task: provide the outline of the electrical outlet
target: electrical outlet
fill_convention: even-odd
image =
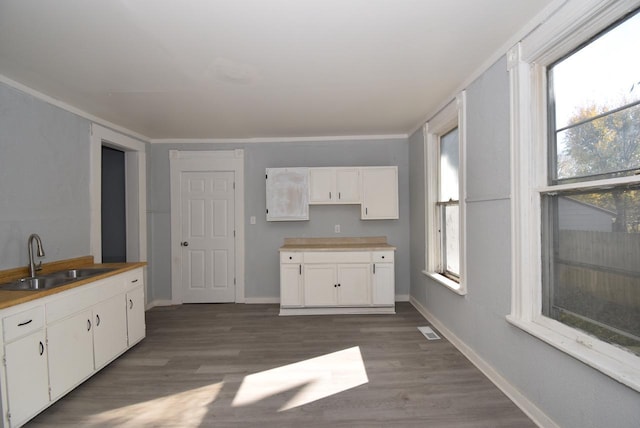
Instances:
[[[256,216],[251,216],[250,219],[250,224],[255,225],[256,223]]]
[[[339,224],[338,224],[334,226],[334,232],[337,233],[341,233],[341,228]]]

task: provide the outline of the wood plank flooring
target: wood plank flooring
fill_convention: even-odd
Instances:
[[[209,427],[519,427],[535,427],[534,423],[446,340],[427,341],[416,328],[429,323],[408,303],[397,304],[397,315],[358,315],[279,317],[277,305],[201,304],[154,308],[146,313],[147,338],[30,422],[28,427]]]

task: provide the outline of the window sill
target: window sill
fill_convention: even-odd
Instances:
[[[628,351],[616,348],[612,345],[606,344],[593,337],[568,327],[562,326],[555,328],[556,321],[544,319],[539,322],[520,319],[513,315],[507,315],[507,321],[535,337],[560,350],[607,375],[617,381],[635,390],[640,392],[640,358]],[[612,352],[603,352],[603,348],[611,348]]]
[[[459,283],[448,278],[441,274],[435,272],[431,272],[424,270],[421,272],[428,277],[434,280],[448,289],[457,294],[463,296],[467,294],[466,288],[464,287],[462,283]]]

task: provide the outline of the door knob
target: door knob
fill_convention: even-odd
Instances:
[[[186,247],[190,244],[186,241],[182,241],[180,245],[184,247]]]

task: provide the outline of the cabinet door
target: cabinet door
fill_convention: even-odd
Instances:
[[[52,400],[55,400],[67,392],[93,373],[94,366],[93,353],[93,315],[91,310],[89,309],[47,327],[48,344],[49,374]]]
[[[95,370],[99,369],[109,362],[127,348],[127,333],[126,308],[122,303],[122,295],[117,295],[94,306],[93,310],[94,330],[94,356]]]
[[[391,167],[365,167],[361,168],[363,196],[362,194],[361,218],[366,220],[377,219],[399,219],[398,200],[398,186],[397,167],[393,166]]]
[[[144,338],[146,334],[145,314],[144,295],[144,290],[142,285],[130,291],[126,295],[127,321],[127,330],[128,346],[132,346]]]
[[[336,172],[335,168],[309,168],[309,203],[313,204],[330,203],[336,198]]]
[[[46,343],[45,330],[39,330],[25,337],[5,346],[6,370],[6,378],[8,410],[11,416],[10,424],[17,427],[29,419],[48,404],[49,400]]]
[[[303,305],[302,273],[302,264],[282,264],[280,273],[281,283],[281,288],[280,305],[283,307],[299,307]]]
[[[371,303],[369,292],[370,288],[369,271],[372,265],[368,263],[356,263],[352,264],[338,264],[338,304],[342,306],[351,306],[370,305]]]
[[[394,267],[394,263],[373,263],[373,278],[372,282],[373,286],[373,292],[372,301],[373,305],[395,305],[395,288]]]
[[[360,168],[336,168],[336,186],[337,198],[334,200],[338,203],[360,203]]]
[[[308,264],[304,266],[304,298],[305,306],[333,306],[337,305],[337,273],[335,264]]]

